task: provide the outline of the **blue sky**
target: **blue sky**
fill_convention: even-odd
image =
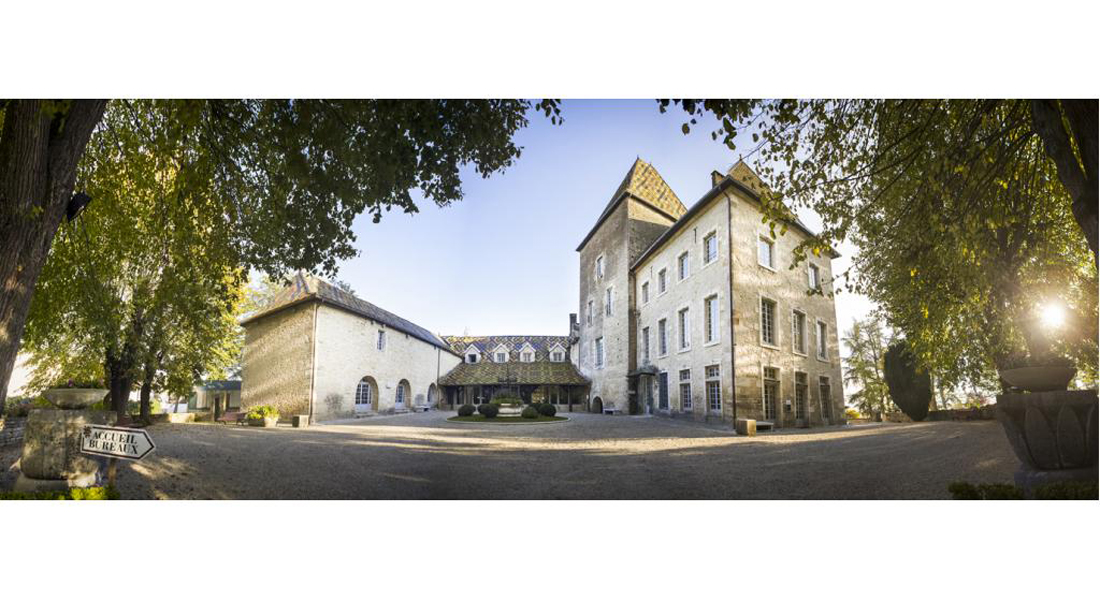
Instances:
[[[739,157],[709,136],[713,123],[702,123],[685,136],[681,130],[685,114],[677,107],[662,115],[653,99],[624,101],[565,101],[562,106],[563,124],[555,126],[540,114],[530,114],[530,126],[518,132],[515,140],[524,149],[517,163],[502,173],[484,180],[471,169],[463,170],[464,199],[444,208],[420,200],[418,214],[386,213],[377,225],[362,216],[354,224],[360,256],[341,263],[338,278],[350,283],[361,297],[436,332],[449,335],[536,334],[567,334],[568,314],[578,310],[578,255],[575,251],[637,156],[653,164],[688,207],[710,189],[710,171],[728,169]],[[866,300],[837,302],[841,329],[867,310]],[[839,248],[844,257],[833,264],[838,272],[846,266],[853,247]],[[812,212],[799,214],[814,230],[821,221]]]

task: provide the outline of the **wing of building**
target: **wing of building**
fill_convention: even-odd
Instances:
[[[726,173],[711,173],[712,188],[689,208],[684,207],[653,166],[638,159],[580,245],[580,316],[576,357],[581,373],[591,380],[590,400],[593,410],[689,416],[700,420],[750,418],[777,427],[836,423],[843,419],[843,403],[831,264],[836,252],[813,255],[792,269],[794,247],[815,235],[794,218],[784,235],[774,236],[762,217],[759,198],[765,186],[746,164],[739,162]]]

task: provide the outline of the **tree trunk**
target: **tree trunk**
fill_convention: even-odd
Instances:
[[[16,100],[0,103],[3,113],[3,127],[0,131],[0,258],[0,341],[0,408],[5,400],[7,387],[17,355],[35,285],[46,259],[53,238],[63,218],[75,184],[76,166],[106,106],[105,100],[79,100],[66,104],[34,100]]]
[[[146,362],[143,375],[144,375],[140,393],[140,414],[142,421],[148,423],[150,418],[151,408],[150,398],[156,370],[152,360]]]
[[[110,393],[110,400],[111,410],[115,412],[120,422],[126,420],[129,396],[132,387],[133,361],[132,356],[127,356],[125,350],[120,355],[108,350],[105,367]]]
[[[1072,202],[1071,208],[1076,221],[1084,233],[1094,257],[1094,264],[1097,264],[1098,224],[1097,216],[1098,193],[1097,166],[1098,156],[1098,100],[1033,100],[1031,104],[1033,128],[1042,140],[1046,154],[1056,165],[1058,177],[1069,194]]]

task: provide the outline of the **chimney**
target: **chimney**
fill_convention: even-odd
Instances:
[[[579,334],[579,324],[577,319],[578,315],[577,313],[570,313],[569,318],[569,336],[573,337]]]

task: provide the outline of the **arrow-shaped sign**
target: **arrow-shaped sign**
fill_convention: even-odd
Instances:
[[[129,460],[141,460],[155,449],[154,443],[146,431],[142,429],[136,429],[90,425],[84,427],[81,439],[81,452],[83,453]]]

